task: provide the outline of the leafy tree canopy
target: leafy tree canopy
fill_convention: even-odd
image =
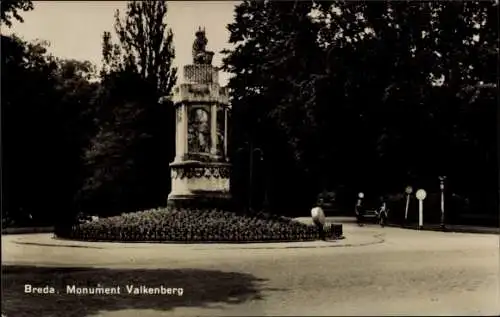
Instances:
[[[251,118],[246,128],[235,129],[234,148],[249,138],[263,147],[282,150],[275,154],[268,151],[268,160],[279,157],[290,160],[312,179],[321,179],[319,186],[333,186],[368,187],[383,191],[404,188],[405,184],[426,179],[435,182],[436,175],[447,174],[456,183],[472,182],[472,178],[459,179],[464,165],[473,165],[476,175],[487,175],[485,164],[492,169],[491,160],[486,164],[484,157],[493,157],[490,146],[493,141],[485,131],[494,135],[495,124],[488,119],[494,109],[494,95],[477,91],[487,87],[496,87],[498,56],[498,7],[497,1],[440,2],[389,1],[373,2],[331,1],[259,2],[245,1],[235,8],[235,21],[228,26],[235,49],[226,52],[225,70],[234,74],[230,81],[235,119],[240,125],[244,118]],[[317,190],[301,179],[294,185],[311,193]],[[259,125],[258,133],[247,133]]]
[[[167,9],[167,1],[129,1],[125,15],[122,19],[118,9],[115,15],[115,31],[119,44],[113,44],[110,32],[103,32],[103,46],[102,50],[104,66],[102,70],[103,74],[108,74],[112,71],[131,71],[136,73],[155,87],[160,95],[168,95],[175,84],[177,69],[171,66],[175,55],[173,44],[173,33],[166,23]]]
[[[77,196],[81,206],[90,212],[106,215],[155,207],[166,202],[165,196],[169,191],[169,165],[174,155],[174,122],[173,107],[159,103],[159,97],[168,96],[176,80],[176,68],[171,66],[175,55],[172,41],[173,34],[166,24],[167,5],[165,1],[129,1],[123,18],[117,10],[115,17],[115,31],[119,43],[112,43],[111,32],[103,32],[103,67],[101,71],[101,84],[98,100],[95,107],[96,128],[84,155],[85,179]]]
[[[24,21],[20,14],[20,11],[27,12],[25,11],[30,11],[34,9],[33,2],[28,0],[11,0],[7,1],[2,1],[0,5],[1,12],[0,21],[8,27],[12,27],[12,20],[14,19],[20,22],[24,22]]]

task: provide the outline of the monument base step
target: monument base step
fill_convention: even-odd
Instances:
[[[232,209],[232,202],[230,194],[220,193],[201,193],[199,194],[173,194],[169,195],[167,202],[167,206],[176,208],[199,209],[217,209],[228,210],[228,211]]]

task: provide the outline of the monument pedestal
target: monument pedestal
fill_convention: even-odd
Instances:
[[[229,185],[230,171],[230,165],[227,156],[228,123],[230,111],[228,88],[219,86],[218,79],[218,70],[210,64],[213,53],[203,50],[206,43],[205,32],[200,30],[196,33],[197,39],[193,46],[193,56],[194,64],[184,66],[181,83],[173,89],[173,101],[176,113],[176,157],[170,165],[172,186],[171,192],[168,197],[168,205],[178,207],[203,208],[226,207],[230,201],[230,189]]]
[[[212,162],[188,161],[171,163],[172,190],[168,197],[168,205],[171,206],[186,208],[224,208],[228,207],[231,197],[229,191],[229,183],[230,163]]]

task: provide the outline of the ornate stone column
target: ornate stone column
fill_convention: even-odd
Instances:
[[[217,133],[217,110],[218,104],[216,103],[212,105],[211,106],[211,131],[210,129],[211,135],[211,139],[212,143],[211,152],[212,155],[217,155],[217,146],[218,148],[217,140],[218,142]]]
[[[230,165],[227,161],[227,112],[230,108],[229,103],[228,88],[219,86],[218,79],[218,70],[210,64],[214,53],[205,51],[205,46],[207,42],[204,31],[200,29],[196,34],[197,39],[193,45],[193,64],[184,66],[181,82],[174,88],[172,100],[176,109],[176,154],[174,162],[170,163],[172,187],[168,199],[168,204],[179,207],[186,206],[191,206],[195,208],[212,207],[222,207],[230,201],[229,183]],[[223,117],[219,118],[219,109],[223,110]],[[224,120],[219,124],[219,119]]]

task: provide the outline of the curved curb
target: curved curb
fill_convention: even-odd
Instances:
[[[54,231],[54,227],[29,227],[9,228],[3,228],[1,234],[4,235],[13,235],[26,234],[47,233],[53,233]]]
[[[475,227],[469,227],[465,226],[461,227],[452,225],[445,226],[444,230],[439,227],[429,227],[424,225],[422,229],[418,228],[418,225],[409,226],[409,225],[404,226],[396,224],[387,224],[387,227],[399,228],[401,229],[417,231],[429,231],[447,233],[455,233],[478,234],[487,234],[496,235],[500,234],[500,228]]]
[[[303,249],[326,248],[351,247],[360,247],[380,244],[385,242],[384,233],[378,233],[364,239],[365,241],[357,243],[337,243],[344,240],[335,240],[323,242],[327,244],[305,245],[289,245],[292,243],[300,243],[304,244],[309,243],[323,243],[318,241],[300,242],[289,242],[285,243],[273,242],[282,245],[276,246],[272,246],[268,243],[264,244],[253,243],[252,245],[248,243],[236,245],[236,244],[196,244],[192,243],[188,244],[175,243],[177,244],[157,243],[109,243],[109,247],[113,247],[140,248],[158,246],[190,246],[195,248],[189,248],[189,250],[197,251],[210,249],[211,250],[256,250],[260,249],[264,250],[281,249]],[[87,243],[79,241],[74,241],[81,244],[70,244],[64,243],[68,240],[57,240],[63,243],[51,243],[50,239],[46,242],[14,241],[11,242],[18,245],[54,247],[90,249],[108,249],[107,246],[99,245],[88,245],[93,243],[91,242]]]
[[[28,242],[16,241],[11,242],[18,245],[30,245],[35,246],[54,247],[59,247],[74,248],[93,249],[106,249],[106,248],[95,246],[75,245],[54,244],[46,243]]]
[[[196,241],[192,240],[188,241],[173,241],[169,240],[159,241],[129,241],[107,240],[89,240],[77,239],[63,238],[55,236],[51,239],[64,242],[91,243],[102,243],[111,244],[144,245],[211,245],[246,245],[257,244],[261,245],[281,243],[283,244],[302,243],[308,243],[320,241],[318,239],[302,240],[268,240],[228,241],[223,240],[219,241],[210,240],[206,241]],[[330,238],[329,242],[330,241],[337,241],[345,239],[345,236],[334,238]]]
[[[267,250],[272,249],[310,249],[327,248],[350,247],[361,247],[379,244],[384,243],[385,239],[381,237],[385,234],[377,234],[370,237],[375,239],[374,241],[358,243],[335,244],[327,245],[305,246],[300,246],[266,247],[249,247],[241,248],[235,247],[231,248],[220,248],[218,249],[223,250],[254,249],[252,250],[265,249]],[[203,249],[191,249],[194,250],[205,250]],[[337,241],[331,241],[333,243]]]

